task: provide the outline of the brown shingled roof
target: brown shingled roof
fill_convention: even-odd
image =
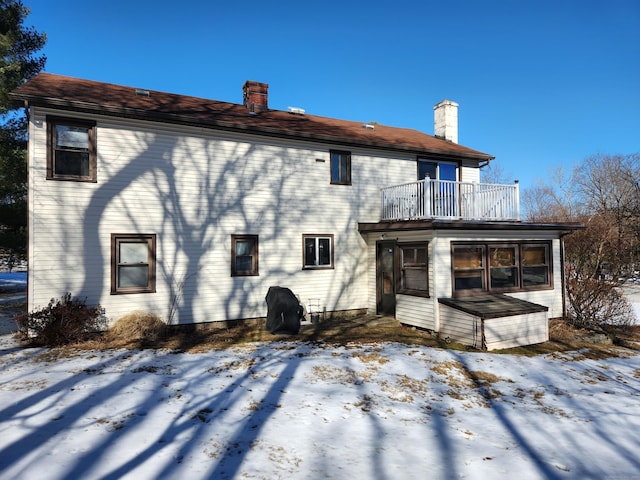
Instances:
[[[243,105],[148,90],[149,96],[136,95],[136,88],[86,80],[46,73],[41,73],[9,94],[13,101],[26,102],[32,105],[149,120],[193,125],[289,138],[314,140],[342,145],[363,146],[465,158],[479,161],[493,159],[490,155],[411,129],[391,127],[376,124],[374,129],[364,128],[363,123],[305,114],[295,114],[278,110],[271,110],[254,114]]]

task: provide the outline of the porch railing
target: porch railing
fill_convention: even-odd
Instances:
[[[431,219],[496,220],[520,220],[519,203],[519,186],[517,181],[511,185],[489,184],[440,180],[432,180],[428,178],[420,181],[382,188],[382,220]]]

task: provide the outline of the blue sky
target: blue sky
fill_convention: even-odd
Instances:
[[[626,154],[640,152],[640,0],[489,0],[303,1],[109,0],[22,0],[32,11],[25,24],[48,34],[46,71],[75,77],[241,103],[243,82],[249,79],[268,83],[270,108],[300,107],[313,114],[358,121],[371,121],[433,133],[433,105],[446,98],[459,102],[459,143],[493,155],[508,181],[519,179],[524,189],[548,178],[557,167],[569,168],[593,154]]]

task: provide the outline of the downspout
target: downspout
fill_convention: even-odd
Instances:
[[[431,255],[428,255],[428,273],[434,281],[429,282],[429,288],[434,290],[429,293],[432,298],[433,303],[434,321],[434,332],[440,332],[440,326],[439,303],[437,299],[438,295],[437,283],[436,264],[435,254],[436,248],[436,244],[438,241],[438,230],[434,228],[432,239],[429,245],[431,248]]]
[[[485,160],[483,163],[479,164],[479,169],[481,169],[485,167],[489,166],[490,163],[493,158],[492,158]]]
[[[560,247],[561,278],[562,290],[562,318],[565,319],[567,318],[566,299],[566,286],[565,263],[565,250],[564,237],[573,232],[567,231],[569,232],[562,232],[559,237]]]

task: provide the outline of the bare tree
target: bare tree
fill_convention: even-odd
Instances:
[[[619,288],[637,267],[640,243],[640,155],[616,156],[595,155],[586,159],[569,174],[558,168],[551,176],[553,183],[541,183],[523,193],[523,207],[529,220],[539,222],[580,222],[586,228],[565,237],[566,284],[569,314],[572,322],[577,326],[601,330],[607,326],[629,325],[634,316],[633,310]]]
[[[512,183],[514,180],[513,174],[505,172],[501,164],[498,163],[494,160],[484,167],[480,172],[483,183],[496,184],[505,184]]]
[[[535,186],[524,191],[522,197],[522,204],[525,216],[529,221],[544,222],[544,221],[563,222],[575,221],[582,211],[582,207],[576,195],[575,183],[572,175],[566,173],[564,169],[560,167],[551,172],[549,176],[552,180],[550,184],[541,181]]]
[[[608,246],[603,260],[609,263],[612,275],[623,279],[634,271],[640,251],[640,155],[617,155],[613,156],[597,155],[589,157],[575,171],[575,182],[585,205],[589,211],[604,218],[609,225],[607,238]]]

